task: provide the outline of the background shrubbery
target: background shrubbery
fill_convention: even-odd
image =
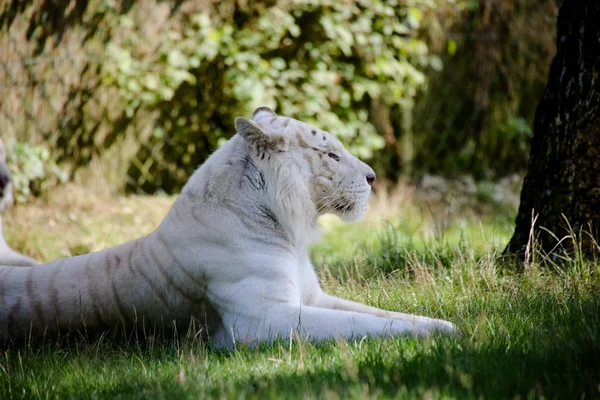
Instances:
[[[105,0],[75,1],[65,8],[56,7],[51,0],[10,1],[0,7],[0,68],[2,101],[0,108],[1,134],[32,146],[45,145],[49,154],[42,164],[58,163],[70,179],[93,159],[102,160],[115,190],[176,192],[210,152],[233,133],[233,121],[236,115],[249,115],[255,106],[267,104],[278,112],[311,122],[337,135],[359,156],[370,161],[381,175],[393,180],[401,176],[417,178],[426,173],[448,175],[468,174],[489,179],[521,171],[526,164],[534,108],[543,88],[553,50],[556,7],[555,1],[387,0],[311,0],[250,2],[239,0],[212,2],[202,0],[177,2]]]

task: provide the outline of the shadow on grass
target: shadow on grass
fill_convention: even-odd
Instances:
[[[430,395],[434,397],[447,395],[460,398],[511,398],[518,397],[575,398],[600,398],[600,301],[593,296],[572,294],[567,300],[551,293],[538,295],[535,300],[522,296],[518,301],[527,303],[520,306],[522,313],[518,322],[514,319],[512,332],[492,327],[485,337],[472,340],[464,336],[459,338],[436,337],[432,342],[399,338],[386,341],[371,340],[362,347],[354,345],[351,366],[343,361],[326,368],[315,369],[307,368],[266,377],[250,377],[236,381],[227,392],[245,397],[304,397],[308,395],[319,397],[331,391],[343,398],[365,395],[402,396],[419,398]],[[547,307],[548,313],[536,318],[533,313]],[[532,318],[529,325],[522,322],[529,314]],[[218,386],[212,389],[215,395],[224,388]]]
[[[93,390],[78,394],[84,397],[143,397],[150,398],[163,397],[182,398],[199,396],[249,398],[296,398],[321,397],[334,392],[340,398],[361,397],[365,395],[391,397],[454,396],[460,398],[512,398],[516,396],[526,397],[571,398],[598,398],[600,350],[597,342],[579,342],[573,346],[566,344],[547,345],[536,349],[513,349],[500,346],[471,347],[463,342],[443,340],[409,358],[398,355],[392,358],[385,352],[375,351],[377,347],[391,344],[370,343],[368,352],[355,363],[356,370],[338,363],[327,368],[306,367],[269,376],[255,376],[234,380],[224,379],[204,387],[200,387],[202,380],[200,376],[189,376],[187,383],[180,383],[171,377],[157,380],[147,378],[142,381],[132,382],[122,381],[108,390]]]
[[[500,308],[505,299],[492,304],[477,302],[465,304],[467,332],[476,332],[473,338],[466,334],[456,338],[438,336],[429,341],[400,338],[385,340],[370,340],[345,346],[339,344],[307,345],[301,351],[296,344],[290,361],[286,361],[288,344],[283,342],[254,350],[242,349],[234,353],[222,352],[203,346],[199,347],[195,356],[181,358],[183,346],[168,344],[151,349],[105,345],[75,350],[41,350],[30,354],[8,351],[0,362],[0,398],[48,397],[53,398],[200,398],[204,397],[267,398],[302,398],[335,395],[343,398],[368,396],[405,397],[511,398],[516,397],[579,398],[595,398],[599,397],[600,369],[600,301],[590,292],[579,294],[575,289],[560,293],[538,293],[533,297],[525,291],[513,297],[511,307]],[[484,310],[502,319],[487,319],[490,326],[482,330],[470,326]],[[281,366],[265,367],[265,360],[281,357]]]

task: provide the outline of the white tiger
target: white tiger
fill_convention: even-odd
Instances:
[[[0,339],[47,338],[74,331],[90,332],[118,327],[163,330],[186,328],[192,319],[200,322],[215,345],[233,348],[236,343],[255,344],[298,335],[312,341],[342,338],[349,340],[366,336],[427,335],[434,331],[456,331],[451,322],[384,310],[328,295],[321,289],[306,248],[318,238],[319,228],[317,218],[324,213],[334,213],[346,220],[356,220],[364,214],[375,175],[372,169],[345,150],[341,143],[328,133],[296,120],[278,116],[268,107],[260,107],[254,112],[252,120],[240,117],[235,120],[237,134],[211,155],[193,175],[159,227],[147,236],[104,251],[55,261],[49,264],[30,268],[0,267]]]
[[[0,137],[0,213],[6,209],[13,201],[13,195],[12,176],[6,162],[6,152],[4,144]],[[2,218],[0,215],[0,265],[25,266],[30,266],[39,264],[36,260],[21,254],[13,250],[6,242],[3,232]]]

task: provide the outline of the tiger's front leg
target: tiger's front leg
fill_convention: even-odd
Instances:
[[[370,306],[360,303],[343,299],[323,292],[318,298],[317,306],[330,309],[350,311],[368,314],[394,320],[420,323],[432,330],[445,332],[456,333],[457,329],[455,325],[449,321],[411,314],[404,313],[385,310]]]
[[[271,342],[279,338],[286,339],[298,336],[312,342],[340,339],[351,340],[367,337],[389,337],[402,335],[419,336],[428,336],[432,331],[430,324],[419,321],[398,320],[352,311],[331,309],[303,304],[292,296],[287,297],[285,293],[293,293],[293,286],[286,287],[286,281],[260,279],[250,277],[237,283],[221,284],[208,292],[225,294],[225,297],[213,298],[212,302],[219,311],[223,327],[213,339],[220,345],[225,345],[231,349],[237,343],[255,345],[261,342]]]
[[[252,346],[262,342],[271,342],[279,338],[286,339],[297,336],[312,342],[319,342],[338,339],[353,340],[365,337],[389,337],[402,335],[419,336],[427,336],[430,332],[426,325],[418,322],[394,320],[356,312],[321,308],[298,304],[269,302],[263,304],[252,312],[248,310],[241,312],[227,312],[222,317],[224,329],[217,341],[231,348],[237,343],[242,343]]]
[[[456,333],[457,329],[455,325],[448,321],[410,314],[385,310],[334,296],[328,294],[323,291],[319,283],[310,260],[306,256],[302,268],[302,288],[305,300],[305,304],[320,308],[352,312],[366,314],[387,319],[419,324],[421,326],[430,331],[441,331],[445,332]]]

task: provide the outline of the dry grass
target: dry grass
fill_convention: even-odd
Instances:
[[[95,189],[91,184],[86,187],[74,183],[60,187],[45,196],[27,205],[14,207],[6,213],[3,219],[7,239],[13,248],[46,262],[61,257],[71,256],[101,250],[147,234],[154,230],[165,216],[174,201],[174,197],[116,196],[101,188]]]
[[[46,262],[59,258],[97,251],[140,237],[154,230],[164,217],[175,200],[176,196],[120,196],[113,191],[111,177],[106,175],[106,165],[94,160],[94,165],[79,172],[74,183],[57,187],[43,197],[25,205],[17,205],[3,214],[5,235],[13,248]],[[505,206],[500,215],[493,214],[498,210],[488,204],[480,204],[474,195],[469,197],[450,190],[441,197],[431,195],[431,190],[404,183],[393,186],[380,182],[371,197],[367,214],[360,224],[344,224],[335,217],[327,216],[320,220],[325,229],[325,246],[333,246],[338,253],[347,253],[353,250],[349,246],[365,242],[370,235],[374,241],[383,223],[391,223],[406,234],[430,239],[460,235],[473,220],[488,225],[475,234],[480,242],[488,241],[482,230],[502,231],[501,240],[510,232],[516,207],[511,204]]]

